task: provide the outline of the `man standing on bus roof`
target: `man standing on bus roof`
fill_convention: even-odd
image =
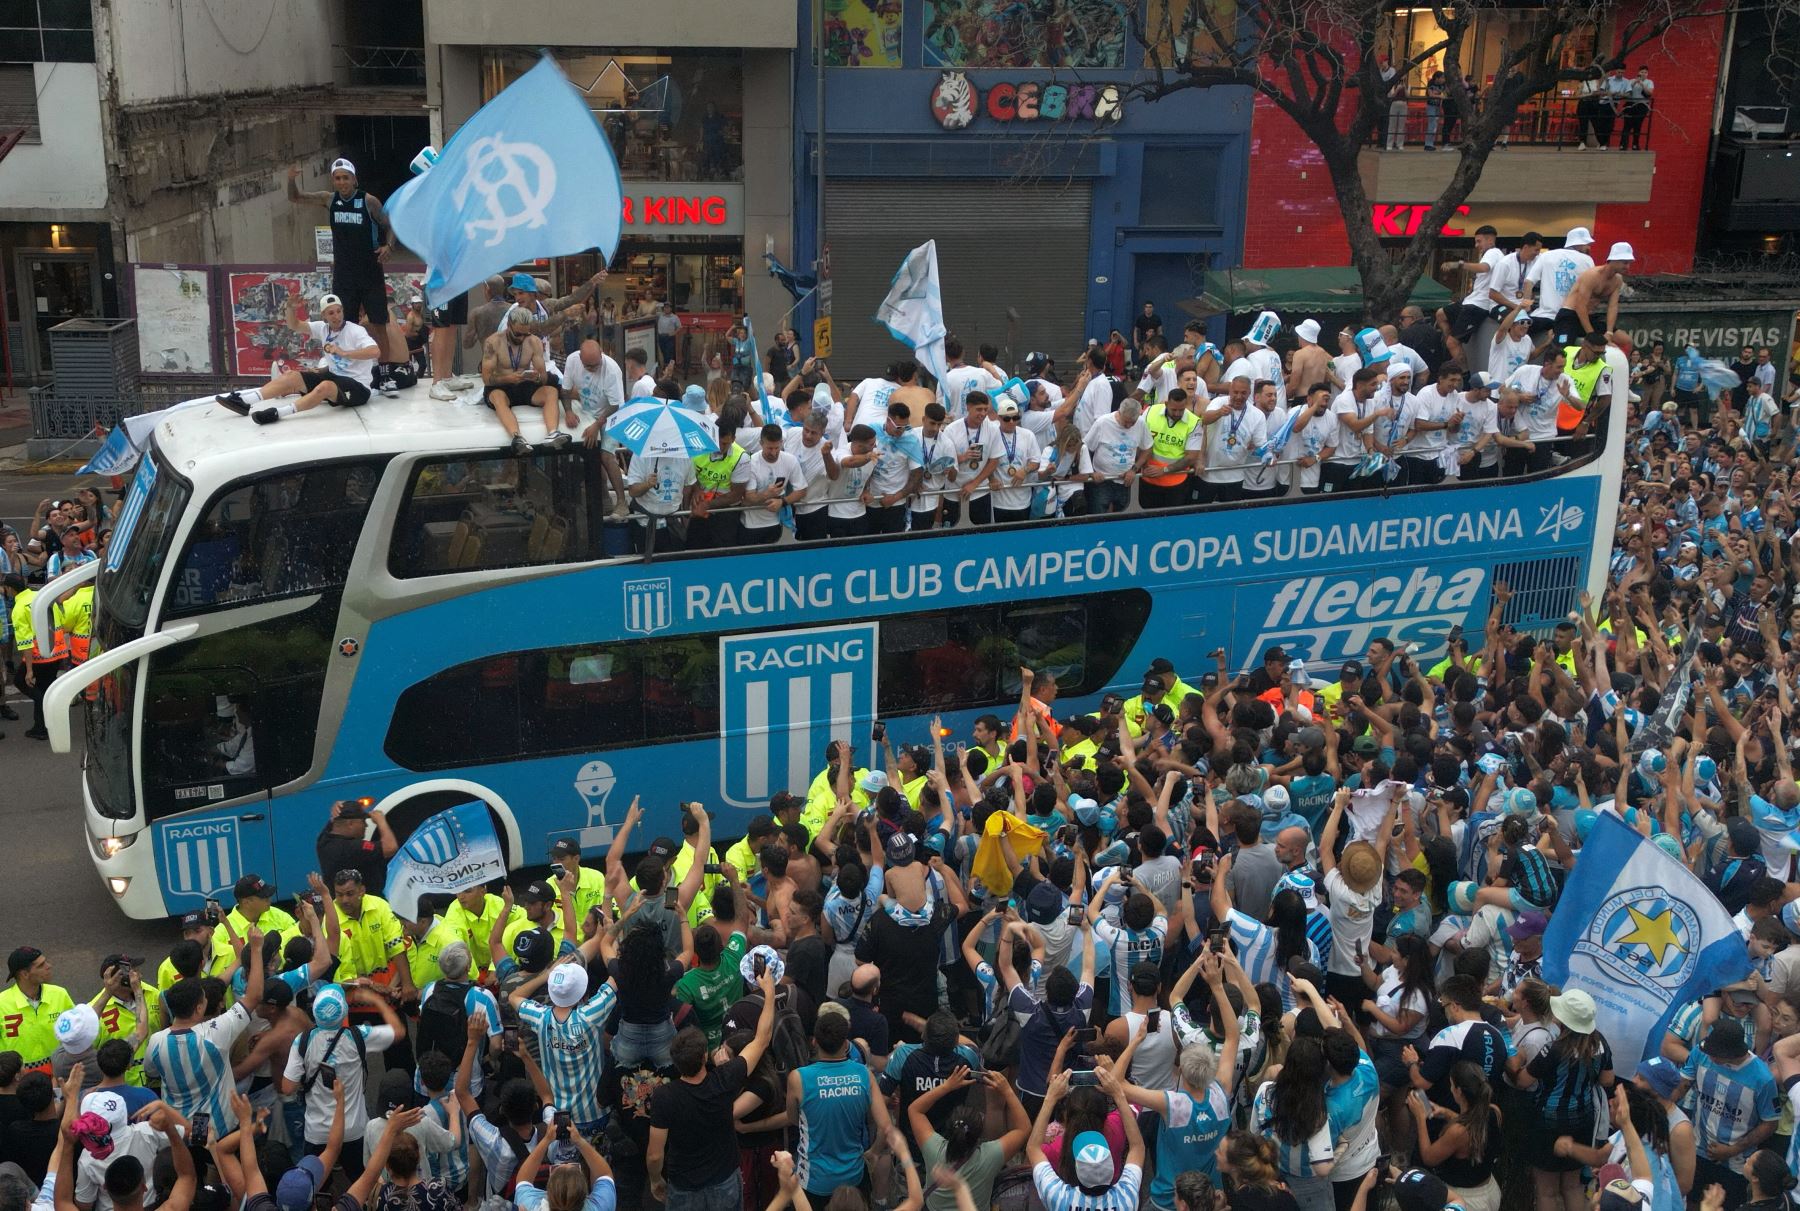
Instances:
[[[1617,241],[1609,250],[1606,261],[1585,270],[1578,275],[1556,318],[1556,330],[1559,335],[1567,334],[1571,341],[1581,334],[1594,332],[1593,311],[1604,302],[1605,319],[1600,332],[1609,333],[1616,330],[1626,272],[1635,258],[1631,244]]]
[[[798,460],[786,450],[781,426],[770,422],[760,429],[759,450],[756,456],[739,460],[731,473],[732,487],[722,506],[749,505],[741,515],[740,539],[749,546],[776,542],[782,533],[781,510],[804,501],[808,485]]]
[[[486,340],[481,367],[485,401],[494,412],[511,441],[505,449],[518,456],[530,456],[533,446],[521,435],[514,409],[540,408],[547,436],[544,445],[557,452],[570,446],[572,438],[558,427],[560,407],[558,388],[548,381],[543,340],[529,332],[532,313],[516,305],[507,315],[501,331]]]
[[[287,188],[289,201],[297,205],[322,204],[327,207],[333,242],[332,292],[345,302],[346,314],[353,320],[365,314],[375,335],[382,362],[404,362],[406,343],[392,326],[383,266],[395,247],[396,237],[380,199],[359,187],[354,164],[340,157],[331,163],[329,191],[302,191],[299,187],[300,166],[289,166]]]
[[[333,804],[330,820],[317,838],[315,848],[319,870],[331,872],[354,869],[360,872],[366,885],[386,888],[388,862],[398,850],[399,843],[386,818],[385,812],[371,809],[359,800],[343,800]],[[368,824],[373,821],[375,836],[368,836]]]
[[[321,320],[301,321],[297,296],[287,298],[286,326],[322,346],[322,355],[314,370],[285,370],[259,389],[225,392],[214,397],[220,405],[241,416],[249,415],[257,424],[269,424],[325,403],[335,407],[358,407],[368,402],[378,346],[365,328],[347,318],[346,307],[339,296],[331,293],[320,297]],[[298,394],[299,400],[252,409],[253,404]]]

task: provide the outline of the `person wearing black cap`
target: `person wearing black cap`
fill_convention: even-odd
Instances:
[[[50,959],[37,948],[27,945],[14,949],[7,959],[7,975],[11,985],[0,992],[0,1023],[5,1023],[0,1038],[0,1047],[18,1052],[25,1070],[49,1073],[51,1058],[57,1047],[55,1024],[59,1015],[74,1005],[69,993],[62,987],[49,983],[53,968]]]
[[[1285,688],[1288,682],[1289,655],[1279,646],[1271,646],[1265,650],[1262,656],[1262,665],[1248,675],[1249,691],[1252,696],[1260,696],[1274,689]]]
[[[330,819],[317,838],[315,845],[318,868],[321,872],[336,872],[351,868],[358,871],[366,887],[386,889],[388,862],[398,850],[399,842],[388,823],[385,812],[372,809],[366,800],[341,800],[333,804]],[[375,834],[370,837],[367,825],[373,821]]]
[[[266,935],[275,935],[286,941],[301,934],[298,923],[292,915],[271,905],[277,889],[257,874],[245,874],[236,881],[233,889],[235,905],[215,927],[212,943],[215,952],[228,954],[235,951],[253,924]]]
[[[605,898],[605,879],[601,871],[583,866],[581,848],[575,838],[565,836],[555,841],[550,850],[551,876],[559,879],[563,871],[574,870],[577,879],[574,899],[577,921],[585,919],[590,910],[599,905]]]
[[[1744,1026],[1728,1017],[1715,1022],[1685,1066],[1674,1100],[1681,1104],[1691,1090],[1698,1089],[1693,1117],[1697,1154],[1694,1188],[1703,1189],[1715,1181],[1724,1187],[1729,1206],[1741,1206],[1748,1193],[1743,1171],[1751,1154],[1777,1129],[1780,1113],[1779,1087],[1765,1061],[1751,1053]]]

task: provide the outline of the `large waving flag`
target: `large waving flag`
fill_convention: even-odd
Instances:
[[[501,92],[458,130],[432,165],[399,189],[388,202],[388,212],[399,239],[429,262],[425,291],[434,306],[462,294],[481,280],[521,262],[598,248],[605,263],[616,250],[621,230],[622,196],[619,170],[608,141],[581,96],[546,55],[539,64]]]
[[[941,383],[948,373],[943,341],[946,335],[934,239],[910,251],[895,275],[888,293],[878,308],[875,318],[887,327],[894,337],[912,348],[919,363]]]
[[[1549,983],[1587,990],[1597,1005],[1599,1027],[1611,1045],[1618,1077],[1629,1080],[1642,1060],[1659,1047],[1662,1035],[1677,1008],[1744,976],[1750,971],[1747,948],[1729,913],[1693,872],[1610,813],[1602,812],[1592,829],[1553,913],[1543,944],[1543,973]]]
[[[489,882],[507,874],[492,819],[482,803],[470,802],[441,811],[421,823],[391,860],[384,895],[396,913],[407,919],[418,919],[418,899],[423,894],[452,893]]]

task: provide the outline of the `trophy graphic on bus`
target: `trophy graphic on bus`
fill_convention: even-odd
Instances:
[[[610,765],[604,761],[595,759],[586,763],[579,770],[573,784],[575,792],[581,799],[587,811],[587,825],[580,830],[580,844],[584,850],[606,847],[611,844],[614,834],[614,827],[606,821],[606,804],[616,785],[617,779]]]

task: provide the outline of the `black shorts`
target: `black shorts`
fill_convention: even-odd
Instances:
[[[301,370],[301,377],[307,394],[325,382],[333,384],[337,387],[337,395],[327,401],[333,406],[348,407],[357,407],[367,403],[370,397],[370,388],[354,379],[321,371]]]
[[[430,322],[435,327],[459,326],[467,323],[468,297],[466,292],[453,298],[445,306],[432,308],[430,312]]]
[[[1578,313],[1568,308],[1562,308],[1557,311],[1553,324],[1553,329],[1559,344],[1571,345],[1579,342],[1586,330],[1583,326],[1583,319]]]
[[[1490,311],[1486,307],[1464,303],[1447,309],[1446,317],[1452,333],[1459,342],[1467,342],[1473,339],[1483,323],[1490,318]]]
[[[1535,338],[1553,329],[1555,322],[1552,318],[1533,315],[1529,317],[1527,331],[1529,335]]]
[[[484,390],[483,401],[491,408],[495,407],[490,395],[497,390],[503,393],[508,404],[515,409],[523,409],[533,407],[532,395],[548,384],[526,382],[491,385]]]
[[[385,325],[391,322],[386,283],[381,278],[371,281],[333,282],[333,291],[343,303],[346,317],[351,321],[360,322],[359,315],[365,311],[368,323],[374,325]]]

